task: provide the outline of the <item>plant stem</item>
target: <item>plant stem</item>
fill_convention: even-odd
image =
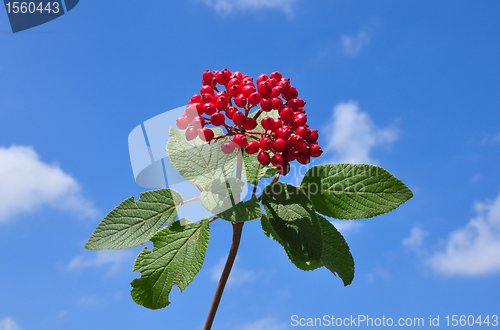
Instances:
[[[213,299],[205,325],[203,330],[210,330],[212,326],[222,295],[230,273],[238,250],[242,232],[244,222],[232,222],[233,231],[233,235],[232,242],[228,257]],[[243,162],[242,150],[238,149],[236,169],[236,178],[241,180],[241,177]],[[238,193],[235,197],[235,203],[240,203],[240,196]]]

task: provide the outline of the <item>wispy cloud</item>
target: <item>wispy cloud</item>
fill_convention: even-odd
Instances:
[[[95,215],[96,211],[89,200],[82,197],[80,185],[73,177],[61,170],[59,166],[42,162],[37,154],[31,146],[12,146],[8,148],[0,147],[0,201],[0,222],[5,221],[17,215],[36,211],[44,205],[50,205],[57,208],[75,211],[81,216],[88,217]]]
[[[424,239],[428,236],[429,236],[429,233],[425,231],[418,227],[414,227],[411,231],[410,236],[402,240],[402,244],[409,249],[417,253],[418,254],[422,254],[422,248],[424,243]]]
[[[264,318],[255,321],[251,323],[245,323],[243,326],[239,326],[235,329],[242,330],[283,330],[287,329],[287,324],[279,322],[273,318]]]
[[[345,55],[352,56],[358,55],[366,46],[370,43],[371,35],[370,31],[366,28],[361,28],[357,35],[341,35],[341,43],[342,49]]]
[[[90,268],[100,267],[105,266],[109,266],[110,268],[108,275],[115,273],[120,270],[123,263],[133,260],[133,255],[131,251],[127,250],[104,250],[100,251],[92,252],[91,255],[82,255],[74,257],[69,263],[66,268],[69,271],[75,271]]]
[[[5,319],[0,320],[0,330],[21,330],[21,329],[15,321],[10,317],[3,318]]]
[[[264,10],[269,9],[274,10],[278,10],[283,12],[289,16],[293,16],[295,7],[299,0],[204,0],[205,4],[209,6],[214,8],[217,12],[221,14],[226,15],[232,12],[241,11],[239,12],[250,11]]]
[[[245,270],[238,267],[239,262],[240,258],[237,256],[233,265],[230,276],[229,276],[227,284],[230,285],[241,285],[249,282],[253,282],[260,274],[260,272]],[[221,258],[218,263],[209,269],[211,276],[211,281],[218,282],[223,271],[226,262],[226,258]]]
[[[379,128],[375,125],[368,113],[361,111],[357,102],[350,101],[340,103],[334,107],[330,126],[326,126],[323,130],[326,134],[328,143],[324,151],[334,153],[333,162],[342,163],[369,163],[373,164],[378,162],[370,157],[371,149],[379,145],[389,144],[397,140],[399,136],[399,132],[395,127]]]
[[[447,239],[444,251],[439,251],[432,254],[427,261],[430,266],[438,272],[447,275],[461,275],[470,276],[500,273],[500,195],[493,201],[479,202],[475,203],[474,208],[476,212],[476,216],[470,220],[468,224],[463,227],[452,232]]]

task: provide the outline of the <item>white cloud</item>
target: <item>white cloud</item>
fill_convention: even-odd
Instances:
[[[324,151],[336,153],[333,162],[339,163],[377,163],[370,156],[370,152],[372,148],[382,144],[388,144],[397,140],[399,136],[398,130],[393,127],[389,127],[382,129],[376,127],[368,113],[361,111],[356,102],[351,101],[349,102],[342,102],[335,106],[333,110],[332,123],[323,129],[327,133],[328,144]]]
[[[69,271],[75,271],[88,268],[101,267],[109,264],[110,268],[108,275],[115,273],[122,267],[123,262],[132,261],[133,259],[133,255],[131,251],[127,250],[100,250],[102,251],[92,252],[90,256],[86,256],[82,255],[74,257],[68,264],[66,269]]]
[[[237,285],[239,286],[248,282],[254,281],[260,274],[256,272],[252,271],[245,270],[238,267],[239,256],[237,256],[234,263],[226,285]],[[211,276],[211,281],[218,282],[223,271],[226,262],[226,258],[221,258],[218,263],[209,269]]]
[[[5,319],[0,320],[0,330],[19,330],[21,329],[14,320],[10,317],[3,318]]]
[[[282,11],[289,16],[293,16],[293,10],[298,0],[204,0],[205,4],[209,6],[214,8],[218,13],[223,14],[228,14],[235,11],[253,11],[265,9],[274,9]]]
[[[361,29],[357,35],[341,35],[341,43],[344,54],[347,55],[354,56],[360,53],[366,45],[367,46],[370,42],[370,34],[367,29]]]
[[[494,201],[480,202],[475,203],[474,207],[477,214],[465,227],[452,232],[447,240],[445,250],[436,252],[431,255],[427,261],[430,266],[438,272],[447,275],[460,275],[471,276],[500,273],[500,194]]]
[[[402,240],[402,244],[408,248],[416,252],[419,252],[423,245],[424,239],[430,234],[418,227],[417,227],[412,228],[412,229],[409,237]]]
[[[251,323],[245,323],[242,327],[240,326],[236,329],[243,330],[283,330],[287,329],[287,325],[286,324],[277,322],[275,319],[271,318],[263,318]]]
[[[0,222],[5,221],[16,215],[35,211],[45,204],[62,209],[77,211],[79,215],[84,217],[93,216],[96,212],[91,203],[81,196],[81,188],[77,181],[72,177],[61,170],[57,165],[49,164],[42,162],[38,154],[29,146],[12,146],[8,148],[0,147],[0,201]]]
[[[354,220],[333,220],[331,221],[330,221],[339,232],[343,234],[344,233],[348,231],[355,231],[361,228],[363,224],[361,222]]]
[[[386,269],[379,267],[375,267],[367,274],[369,282],[372,283],[376,281],[377,279],[381,279],[387,281],[391,279],[392,277],[391,273]]]

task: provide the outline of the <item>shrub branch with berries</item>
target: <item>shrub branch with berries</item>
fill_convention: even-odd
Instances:
[[[200,196],[185,201],[181,195],[172,189],[153,190],[142,193],[136,202],[133,196],[125,200],[109,213],[93,232],[85,247],[91,250],[131,248],[152,241],[153,249],[144,248],[137,258],[132,270],[141,272],[141,277],[132,281],[132,297],[137,304],[154,310],[165,307],[170,303],[168,297],[174,284],[181,291],[189,285],[202,266],[210,235],[209,224],[218,219],[229,221],[233,227],[233,238],[227,261],[205,324],[205,329],[211,328],[223,291],[238,249],[243,225],[247,221],[259,219],[264,233],[283,247],[288,257],[295,266],[306,271],[324,267],[340,277],[345,285],[350,285],[354,277],[354,261],[344,238],[326,217],[349,220],[369,218],[391,211],[411,198],[413,194],[405,184],[381,167],[364,164],[326,164],[314,166],[308,169],[298,187],[279,181],[280,177],[288,174],[291,168],[290,163],[296,160],[301,165],[308,165],[312,157],[319,157],[323,152],[318,143],[318,131],[308,126],[304,99],[298,98],[298,90],[279,72],[259,75],[255,83],[251,77],[225,69],[213,72],[208,70],[203,73],[201,91],[190,98],[183,115],[175,121],[178,129],[171,128],[167,148],[169,160],[182,176],[200,190]],[[180,207],[198,200],[213,215],[196,222],[177,218]],[[254,187],[248,200],[241,200],[246,182]],[[271,181],[259,191],[259,182],[266,178]]]

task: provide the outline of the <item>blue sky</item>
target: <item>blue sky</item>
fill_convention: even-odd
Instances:
[[[132,302],[129,282],[140,275],[130,271],[140,248],[122,251],[87,251],[82,248],[100,219],[123,200],[147,190],[134,183],[126,139],[133,128],[152,117],[185,104],[199,88],[202,71],[227,68],[254,76],[278,70],[288,77],[307,103],[308,123],[320,130],[320,142],[325,152],[318,162],[363,162],[381,165],[412,188],[415,197],[392,213],[366,220],[333,222],[347,239],[357,265],[354,283],[347,288],[325,268],[306,273],[293,267],[280,245],[264,236],[257,220],[245,225],[237,261],[214,322],[214,329],[272,330],[293,329],[291,317],[314,318],[329,315],[345,318],[367,315],[373,318],[425,318],[440,316],[440,326],[446,326],[446,315],[499,315],[500,285],[500,152],[500,3],[496,1],[399,1],[211,0],[128,2],[81,1],[71,12],[51,22],[21,33],[11,34],[6,12],[0,9],[0,123],[0,330],[57,329],[133,329],[140,328],[202,329],[231,240],[231,225],[219,220],[211,225],[211,237],[203,269],[183,293],[172,290],[169,307],[153,312]]]

